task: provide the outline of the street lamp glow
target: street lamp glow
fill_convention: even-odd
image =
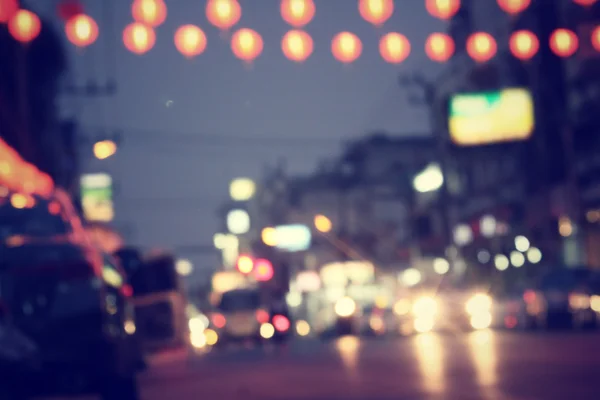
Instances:
[[[234,201],[247,201],[251,199],[254,195],[256,191],[256,186],[253,180],[246,178],[237,178],[232,181],[229,188],[230,196]]]
[[[527,257],[528,261],[532,264],[536,264],[540,262],[542,258],[542,253],[538,248],[532,247],[527,252]]]
[[[495,266],[499,271],[503,271],[507,269],[508,268],[510,264],[509,260],[505,255],[499,254],[495,256],[494,261]]]
[[[420,193],[424,193],[431,192],[439,190],[442,186],[444,182],[444,178],[443,174],[439,165],[435,163],[429,165],[422,171],[413,179],[413,186],[416,191]]]
[[[110,157],[115,154],[117,150],[117,146],[115,142],[111,140],[104,140],[95,143],[93,147],[93,152],[96,158],[100,160],[106,159]]]
[[[433,262],[433,267],[435,272],[440,275],[444,275],[445,274],[449,271],[450,267],[449,263],[446,259],[442,258],[435,258]]]
[[[405,285],[410,286],[414,286],[421,282],[422,277],[420,272],[416,269],[414,268],[410,268],[406,270],[405,270],[402,275],[402,280]]]
[[[327,233],[331,231],[332,229],[332,223],[330,219],[324,215],[319,214],[315,216],[314,221],[315,228],[320,232],[323,233]]]
[[[250,218],[248,212],[242,209],[236,209],[230,211],[227,216],[227,227],[229,231],[233,234],[237,235],[241,235],[247,233],[250,228]]]
[[[510,255],[510,261],[513,266],[517,268],[522,267],[525,263],[525,257],[521,252],[517,251],[513,251]]]
[[[178,259],[176,263],[176,270],[179,275],[184,276],[188,276],[192,273],[193,269],[193,265],[190,260],[184,259]]]
[[[517,236],[515,239],[515,248],[520,252],[526,252],[530,247],[530,243],[529,239],[524,236]]]
[[[273,247],[277,245],[277,231],[275,228],[271,227],[267,227],[262,230],[261,234],[261,238],[264,244],[268,246]]]

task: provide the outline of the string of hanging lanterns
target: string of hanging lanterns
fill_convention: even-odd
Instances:
[[[131,7],[133,22],[125,27],[122,38],[125,48],[134,54],[143,55],[154,47],[156,40],[155,28],[163,24],[167,17],[167,7],[164,0],[133,0]],[[294,62],[303,62],[312,55],[314,48],[313,40],[307,32],[300,30],[314,19],[316,9],[314,0],[280,0],[280,11],[282,19],[294,28],[284,35],[281,42],[281,48],[285,57]],[[65,22],[65,33],[68,40],[77,47],[84,48],[93,44],[99,36],[99,27],[95,20],[85,13],[77,0],[63,0],[59,5],[59,13]],[[38,16],[29,10],[20,9],[18,0],[0,0],[0,23],[6,23],[9,31],[15,40],[26,44],[36,39],[43,27]],[[228,31],[240,21],[242,10],[238,0],[207,0],[205,12],[208,22],[222,31]],[[207,46],[207,36],[200,27],[189,24],[178,28],[174,35],[174,44],[178,51],[187,58],[193,58],[203,53]],[[236,31],[231,38],[231,48],[237,58],[250,63],[262,54],[264,43],[259,33],[246,27]],[[411,54],[411,44],[407,37],[397,32],[383,34],[379,41],[379,53],[387,63],[396,64],[404,62]],[[336,60],[346,64],[356,61],[362,54],[363,44],[360,38],[351,32],[340,32],[331,41],[331,51]],[[358,12],[364,20],[377,27],[381,27],[394,14],[394,0],[358,0]],[[484,32],[475,32],[467,38],[466,51],[475,62],[482,63],[489,62],[497,53],[498,45],[494,37]],[[514,57],[523,61],[531,60],[539,51],[541,45],[536,35],[532,31],[522,30],[511,33],[509,40],[509,49]],[[457,49],[452,37],[444,33],[436,32],[428,36],[425,45],[425,52],[432,61],[442,63],[448,61]],[[562,58],[571,57],[578,51],[580,38],[571,30],[560,27],[552,34],[548,44],[553,53]],[[427,12],[435,18],[447,20],[455,16],[463,3],[459,0],[423,0]],[[497,0],[498,6],[509,15],[515,15],[523,12],[532,4],[531,0]],[[595,27],[589,39],[592,47],[600,53],[600,27]],[[599,0],[572,0],[576,4],[586,8],[594,4]]]

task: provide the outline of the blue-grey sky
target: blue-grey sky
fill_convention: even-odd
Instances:
[[[319,160],[339,153],[343,141],[380,128],[395,134],[421,133],[427,130],[425,112],[408,107],[405,94],[397,85],[398,74],[418,70],[434,76],[439,67],[427,59],[423,49],[427,34],[445,29],[445,25],[427,14],[423,0],[397,0],[394,15],[382,28],[376,29],[360,17],[356,0],[316,0],[316,17],[305,29],[314,39],[315,51],[304,64],[292,63],[283,56],[280,44],[282,37],[289,28],[279,15],[279,0],[240,0],[243,15],[236,28],[249,27],[260,33],[264,41],[264,51],[250,69],[235,58],[226,39],[205,20],[205,0],[167,0],[168,14],[166,22],[158,28],[156,45],[147,55],[139,56],[129,53],[122,44],[122,30],[131,21],[130,0],[110,0],[114,5],[112,24],[103,17],[102,1],[88,0],[84,9],[100,24],[100,39],[86,51],[75,51],[66,41],[72,60],[72,75],[80,82],[90,79],[103,80],[114,75],[118,86],[118,94],[109,100],[84,100],[63,102],[64,114],[76,112],[83,126],[121,128],[123,133],[122,145],[114,159],[98,162],[83,154],[87,171],[109,171],[119,185],[116,207],[118,225],[132,227],[136,243],[167,248],[183,244],[210,243],[212,236],[220,227],[215,212],[220,200],[226,199],[228,182],[239,175],[259,178],[264,165],[285,156],[291,173],[311,172]],[[206,52],[191,61],[180,55],[173,44],[173,35],[178,26],[189,23],[199,25],[207,34],[208,44]],[[400,66],[386,64],[379,55],[378,40],[382,34],[391,31],[403,32],[411,42],[413,52]],[[363,42],[363,54],[353,65],[343,65],[331,56],[331,38],[344,29],[355,33]],[[51,2],[39,0],[32,5],[44,16],[56,15]],[[202,267],[213,267],[212,260],[188,255]],[[232,136],[246,138],[243,143],[219,138]],[[271,145],[260,137],[282,138]]]

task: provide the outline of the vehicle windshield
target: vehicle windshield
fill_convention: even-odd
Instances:
[[[28,237],[40,238],[66,234],[70,231],[68,225],[60,214],[58,215],[51,214],[48,210],[48,203],[44,201],[40,201],[34,207],[18,209],[6,203],[0,206],[0,239],[4,240],[11,236],[20,235]]]
[[[246,311],[259,309],[261,305],[261,301],[260,294],[255,291],[234,291],[230,292],[227,292],[223,294],[218,306],[218,310],[225,312]]]

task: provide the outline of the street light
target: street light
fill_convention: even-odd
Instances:
[[[414,178],[413,182],[413,186],[416,191],[420,193],[424,193],[431,192],[439,190],[442,186],[444,182],[444,177],[440,167],[437,163],[432,163],[429,165]]]
[[[114,155],[117,150],[117,146],[115,142],[111,140],[104,140],[95,143],[93,147],[93,152],[96,158],[100,160],[106,159]]]
[[[327,233],[331,231],[332,229],[332,224],[331,220],[327,217],[323,215],[320,214],[315,216],[314,221],[314,225],[317,230],[318,231],[322,233]]]

